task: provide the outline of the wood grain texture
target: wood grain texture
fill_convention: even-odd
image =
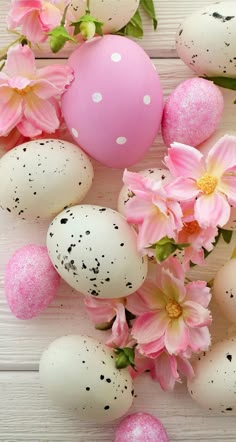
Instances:
[[[0,379],[1,400],[0,405],[0,442],[93,442],[97,441],[112,442],[117,423],[102,425],[87,424],[80,422],[76,416],[70,415],[53,406],[48,400],[39,385],[38,373],[5,373],[1,372]],[[139,412],[146,410],[161,420],[166,427],[171,442],[207,442],[211,441],[220,442],[235,441],[235,417],[211,415],[206,411],[200,410],[187,393],[185,385],[178,385],[174,394],[168,394],[161,391],[158,385],[154,383],[145,375],[137,380],[135,390],[136,396],[131,412]]]
[[[154,0],[155,6],[159,21],[158,30],[156,33],[151,26],[151,22],[145,14],[142,14],[144,26],[144,39],[138,42],[148,52],[151,57],[164,57],[168,58],[177,56],[175,48],[175,35],[178,27],[184,18],[196,10],[209,4],[210,3],[216,3],[211,0],[200,0],[196,1],[192,0]],[[15,36],[6,33],[6,15],[9,10],[10,0],[1,0],[0,21],[0,35],[4,37],[4,44],[9,44]],[[52,58],[52,53],[48,49],[47,45],[43,45],[42,50],[36,51],[39,58]],[[60,58],[67,57],[73,48],[70,44],[65,50],[60,52]]]

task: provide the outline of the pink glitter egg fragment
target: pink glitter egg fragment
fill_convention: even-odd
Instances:
[[[146,413],[135,413],[128,416],[122,420],[118,427],[116,431],[114,442],[169,442],[169,439],[165,429],[161,422],[151,415]]]
[[[62,97],[62,109],[66,123],[70,132],[80,147],[88,154],[106,166],[117,168],[122,168],[130,166],[140,160],[152,145],[160,127],[163,109],[163,96],[159,77],[150,59],[141,47],[129,39],[115,35],[107,35],[102,38],[98,37],[82,44],[70,57],[68,62],[74,71],[75,78]]]
[[[224,101],[223,96],[220,90],[214,83],[204,79],[198,78],[192,78],[181,83],[172,93],[167,100],[164,109],[162,121],[162,134],[165,144],[169,147],[172,142],[177,142],[196,147],[211,136],[216,130],[222,116],[224,105]]]
[[[55,270],[49,258],[46,247],[34,245],[28,245],[16,251],[8,263],[5,272],[5,293],[8,305],[13,315],[20,319],[30,319],[40,314],[50,303],[54,298],[60,283],[60,277]]]

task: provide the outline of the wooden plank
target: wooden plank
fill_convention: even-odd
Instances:
[[[180,23],[189,15],[194,11],[211,3],[215,2],[211,0],[198,0],[197,2],[188,0],[154,0],[155,6],[159,21],[158,30],[157,32],[153,31],[151,22],[144,13],[143,15],[144,27],[144,38],[139,42],[144,49],[148,52],[151,57],[176,57],[177,55],[175,49],[175,37],[176,31]],[[9,10],[10,0],[1,0],[0,23],[1,47],[2,47],[10,43],[14,37],[6,32],[6,17]],[[53,58],[52,52],[48,51],[48,47],[44,45],[43,50],[37,52],[39,58]],[[60,52],[60,57],[67,57],[73,48],[68,46],[66,50]]]
[[[90,442],[101,441],[112,442],[117,423],[101,425],[79,422],[78,418],[54,407],[48,400],[45,394],[40,387],[37,373],[0,373],[0,391],[1,395],[0,408],[0,442]],[[178,385],[174,394],[163,393],[157,384],[151,381],[147,374],[135,381],[135,388],[136,396],[131,412],[148,412],[159,418],[166,427],[171,441],[192,442],[196,441],[203,442],[219,442],[236,441],[235,417],[212,415],[207,411],[201,409],[195,404],[187,393],[185,385]]]
[[[45,239],[48,223],[43,223],[38,225],[16,220],[9,215],[2,213],[0,217],[1,228],[0,237],[0,362],[0,370],[15,369],[25,370],[37,369],[38,361],[41,353],[47,344],[56,337],[68,333],[88,333],[95,336],[93,325],[86,319],[82,299],[64,283],[61,288],[59,295],[46,312],[38,318],[31,321],[18,321],[11,315],[5,302],[3,285],[4,269],[7,262],[11,255],[18,247],[31,243],[45,244]],[[98,204],[116,208],[117,197],[122,184],[122,171],[107,168],[95,162],[95,182],[85,202]],[[160,73],[162,85],[166,96],[172,91],[177,84],[192,75],[191,71],[179,60],[170,60],[155,60],[155,65]],[[235,236],[231,245],[227,246],[221,241],[217,248],[209,258],[209,263],[206,267],[193,269],[191,276],[196,279],[201,278],[208,280],[212,278],[217,270],[229,257],[236,242]],[[133,170],[139,170],[151,167],[161,167],[165,150],[160,135],[155,144],[143,161],[134,167]],[[220,127],[226,130],[236,127],[235,104],[233,104],[235,93],[224,90],[226,107]],[[213,334],[215,339],[225,336],[228,326],[216,309],[214,316]],[[44,65],[49,62],[41,60],[38,65]],[[97,336],[104,336],[97,332]]]

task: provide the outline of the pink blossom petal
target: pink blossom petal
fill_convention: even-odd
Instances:
[[[118,303],[115,308],[116,316],[115,322],[114,323],[112,327],[112,334],[110,338],[106,343],[108,345],[113,347],[114,346],[123,347],[127,345],[129,336],[129,328],[126,319],[125,308],[123,304],[122,303]]]
[[[178,366],[178,370],[189,380],[191,380],[194,376],[194,371],[192,366],[190,362],[185,358],[178,356],[177,359]]]
[[[13,98],[13,94],[14,96],[16,95],[12,89],[7,85],[0,85],[0,106],[5,105]]]
[[[205,173],[204,160],[202,153],[198,150],[190,146],[185,145],[180,143],[173,143],[168,150],[168,156],[165,157],[165,163],[169,169],[173,177],[179,177],[192,178],[197,179]]]
[[[13,78],[14,76],[18,77],[22,76],[23,77],[28,77],[32,78],[36,73],[36,67],[34,54],[28,45],[23,46],[21,45],[17,45],[11,47],[8,51],[7,59],[6,64],[6,69]]]
[[[136,372],[133,370],[134,373],[132,373],[131,372],[132,378],[138,377],[136,376],[138,375],[152,369],[154,365],[154,363],[152,359],[145,357],[138,352],[136,347],[135,354],[135,364]]]
[[[19,123],[18,122],[17,128],[21,134],[25,137],[30,138],[35,138],[42,135],[42,131],[41,129],[36,127],[32,124],[25,118],[23,117]]]
[[[218,186],[219,191],[223,192],[227,197],[230,203],[236,206],[236,176],[224,174]]]
[[[163,264],[158,266],[157,269],[157,282],[161,277],[160,270],[162,273],[162,269],[164,269],[166,270],[173,275],[173,276],[184,284],[185,278],[185,272],[180,262],[177,258],[171,257],[169,257],[168,260],[164,261]]]
[[[207,308],[209,304],[211,299],[211,294],[209,286],[208,288],[205,281],[194,281],[189,283],[186,286],[186,300],[196,302],[202,305],[202,307]]]
[[[185,286],[183,281],[179,279],[174,277],[170,270],[167,268],[162,268],[161,277],[161,281],[160,283],[162,291],[164,292],[166,296],[169,300],[173,300],[177,302],[181,302],[184,299],[186,292]]]
[[[126,171],[128,170],[126,168],[123,174],[123,181],[125,185],[127,185],[130,191],[134,192],[135,195],[143,199],[150,200],[151,200],[152,196],[152,194],[146,186],[146,178],[138,173]]]
[[[43,23],[46,28],[47,25],[48,30],[50,30],[59,25],[61,21],[62,15],[60,11],[55,5],[51,4],[48,2],[46,2],[40,13],[40,19],[42,23]]]
[[[214,176],[219,177],[228,169],[235,167],[236,163],[236,137],[227,135],[223,136],[209,152],[206,160],[207,168],[207,173],[208,173]]]
[[[33,93],[39,97],[39,98],[46,99],[46,100],[53,97],[58,94],[58,91],[56,87],[52,84],[46,80],[35,80],[31,82],[31,84],[33,89]]]
[[[228,222],[230,215],[230,206],[225,196],[219,192],[215,192],[209,195],[201,195],[197,200],[195,206],[195,218],[198,222],[201,227],[206,228],[210,226],[216,227],[217,226],[222,227]]]
[[[9,29],[13,29],[19,26],[24,18],[28,15],[37,10],[40,11],[42,3],[42,0],[14,0],[14,1],[11,8],[7,18],[7,22]]]
[[[188,346],[189,336],[189,331],[182,317],[179,318],[174,320],[170,321],[167,328],[165,336],[165,346],[167,350],[170,354],[177,354],[186,350]]]
[[[138,341],[136,342],[143,344],[147,344],[156,340],[162,336],[165,332],[168,325],[169,319],[166,312],[164,311],[158,311],[154,313],[150,312],[142,315],[138,317],[135,321],[132,329],[132,333],[133,337]]]
[[[196,181],[191,178],[186,178],[181,176],[168,183],[165,187],[165,189],[169,198],[173,198],[179,201],[193,200],[192,199],[196,198],[199,193],[199,190],[196,185]]]
[[[164,352],[155,360],[155,365],[151,372],[152,378],[160,383],[161,388],[165,391],[173,391],[176,381],[180,381],[179,374],[178,376],[177,369],[177,364],[176,360],[174,356],[168,355]]]
[[[44,29],[43,30],[43,25],[39,18],[39,15],[37,11],[30,14],[25,15],[24,19],[22,22],[22,32],[31,42],[35,43],[39,43],[44,42],[47,38],[48,37]]]
[[[148,356],[150,358],[154,359],[163,351],[164,347],[164,336],[161,336],[160,338],[152,342],[144,344],[140,344],[139,343],[138,348],[141,354]]]
[[[30,123],[36,127],[41,129],[46,132],[51,133],[55,131],[59,127],[60,123],[55,108],[49,100],[44,100],[36,96],[36,95],[32,93],[27,95],[27,100],[25,103],[25,109],[24,113],[26,118]]]
[[[22,103],[22,99],[17,93],[13,93],[10,97],[10,98],[7,102],[3,103],[2,104],[0,100],[0,136],[5,136],[9,134],[17,125],[20,121],[22,117],[23,112]],[[9,91],[5,90],[5,94],[7,95]]]
[[[55,65],[51,65],[40,69],[37,71],[37,79],[45,79],[49,82],[55,87],[57,88],[60,94],[64,92],[67,86],[72,82],[74,77],[73,72],[73,71],[70,66],[66,65],[62,65],[56,64]]]
[[[154,207],[151,201],[150,201],[135,197],[132,197],[128,202],[125,207],[125,212],[126,218],[129,223],[132,223],[137,224],[142,223],[145,218],[146,217],[153,213]]]
[[[110,302],[106,299],[95,299],[90,296],[86,296],[84,300],[86,310],[89,316],[91,321],[96,324],[102,323],[109,322],[115,317],[116,313],[114,307],[114,303]]]
[[[185,322],[190,328],[201,327],[206,326],[211,324],[212,320],[211,316],[210,311],[203,307],[203,306],[196,302],[192,301],[188,300],[190,301],[185,301],[182,307],[183,307],[183,317]]]
[[[211,337],[209,331],[207,327],[204,327],[200,328],[193,328],[189,330],[189,346],[193,352],[198,353],[202,351],[207,351],[211,343]]]
[[[142,250],[144,248],[149,247],[157,242],[164,237],[167,236],[170,238],[175,238],[176,236],[175,227],[171,217],[164,215],[158,211],[149,216],[145,218],[142,224],[139,229],[138,236],[138,250]]]
[[[166,300],[165,296],[151,280],[146,280],[142,287],[134,294],[127,297],[126,308],[131,312],[136,315],[140,316],[140,315],[149,311],[163,309],[165,306]]]

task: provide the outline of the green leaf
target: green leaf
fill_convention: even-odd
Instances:
[[[142,38],[143,36],[143,32],[142,19],[139,11],[138,9],[132,18],[131,18],[130,22],[117,33],[119,35],[128,36],[136,38]]]
[[[155,31],[157,28],[158,22],[155,10],[154,1],[152,0],[140,0],[140,4],[148,15],[153,21],[153,26]]]
[[[129,347],[121,348],[117,347],[114,351],[116,355],[116,368],[122,369],[127,367],[130,366],[135,369],[135,361],[134,363],[135,355],[135,350],[136,344],[134,347],[130,348]]]
[[[236,91],[236,78],[220,77],[201,77],[210,81],[212,81],[217,85],[221,87]]]
[[[224,229],[220,229],[220,231],[222,235],[224,241],[228,244],[230,243],[232,238],[233,232],[233,231],[228,230]]]
[[[155,250],[156,259],[160,262],[162,262],[166,259],[177,250],[182,250],[190,245],[189,243],[177,243],[172,239],[167,237],[167,236],[165,237],[164,237],[156,243],[151,246],[150,248]]]
[[[71,41],[76,42],[76,40],[72,37],[71,37],[67,31],[64,27],[65,26],[57,26],[57,27],[51,30],[48,34],[50,38],[49,40],[50,44],[50,47],[53,53],[56,53],[60,51],[64,46],[67,41]]]
[[[103,31],[102,28],[104,23],[102,22],[101,22],[89,14],[86,14],[74,22],[73,22],[69,25],[75,27],[74,31],[74,35],[76,35],[80,33],[81,31],[81,25],[84,23],[88,23],[86,24],[93,23],[95,24],[96,35],[97,34],[101,36],[103,35]]]

